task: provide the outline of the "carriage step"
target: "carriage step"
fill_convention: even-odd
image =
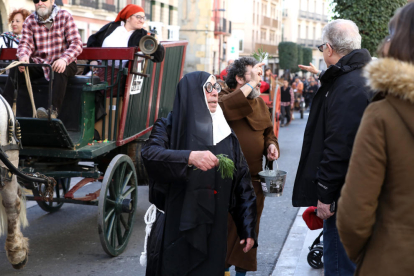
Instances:
[[[74,144],[68,132],[60,119],[51,119],[50,121],[47,119],[40,119],[34,118],[18,117],[17,119],[20,123],[22,134],[22,141],[23,147],[27,146],[32,147],[43,147],[66,148],[74,149]]]

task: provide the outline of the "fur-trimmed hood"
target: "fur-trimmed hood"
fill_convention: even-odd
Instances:
[[[414,104],[414,64],[397,60],[390,58],[380,58],[382,59],[375,60],[369,63],[364,69],[364,76],[367,80],[367,84],[376,92],[384,92],[382,93],[393,95],[401,99],[406,100]]]
[[[389,58],[374,60],[364,68],[364,75],[367,79],[367,83],[371,88],[372,90],[383,93],[385,95],[388,102],[395,110],[410,131],[414,135],[414,64],[404,62]]]

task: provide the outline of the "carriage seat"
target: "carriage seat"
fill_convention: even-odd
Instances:
[[[69,78],[65,96],[63,102],[57,121],[62,121],[59,125],[56,121],[56,127],[52,127],[59,133],[66,133],[60,128],[64,127],[68,134],[73,141],[65,143],[58,142],[64,147],[83,144],[93,139],[93,134],[95,114],[95,91],[83,91],[84,86],[91,82],[91,77],[83,76],[75,76]],[[47,132],[42,131],[38,131],[34,128],[23,127],[23,125],[26,125],[24,121],[28,120],[28,124],[35,124],[33,119],[29,120],[32,115],[32,109],[29,96],[26,87],[19,88],[17,104],[17,116],[22,125],[22,132],[23,145],[28,146],[44,146],[50,146],[51,144],[41,139],[41,136]],[[43,78],[31,81],[36,108],[41,107],[47,107],[48,103],[48,92],[49,82]],[[0,75],[0,88],[4,88],[8,76]],[[93,85],[100,82],[99,77],[93,77]],[[38,139],[29,139],[29,137],[33,138],[35,137]],[[40,130],[44,128],[39,126]]]

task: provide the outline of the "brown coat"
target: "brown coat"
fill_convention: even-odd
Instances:
[[[374,61],[363,70],[371,89],[383,92],[384,98],[368,106],[365,112],[359,129],[356,138],[345,184],[342,190],[338,205],[337,227],[344,246],[351,260],[357,263],[357,270],[355,275],[396,275],[401,276],[414,274],[414,160],[414,65],[387,58]]]
[[[228,89],[224,88],[219,95],[219,103],[230,126],[233,129],[237,136],[246,159],[252,176],[253,184],[256,193],[257,211],[257,216],[256,233],[258,238],[259,231],[260,219],[264,205],[264,197],[257,174],[262,170],[262,161],[263,155],[267,155],[267,149],[270,144],[275,144],[279,152],[278,141],[274,134],[269,110],[263,100],[259,97],[255,99],[247,99],[240,89],[232,92]],[[244,246],[240,245],[240,240],[237,234],[237,230],[230,214],[228,220],[228,235],[226,265],[228,267],[232,265],[248,271],[257,271],[257,248],[253,248],[246,255],[242,250]]]

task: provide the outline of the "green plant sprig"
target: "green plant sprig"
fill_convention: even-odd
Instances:
[[[260,48],[259,48],[256,53],[255,51],[253,54],[253,58],[254,58],[260,63],[264,61],[264,60],[268,58],[269,54],[266,52],[262,50],[264,49]]]
[[[228,155],[223,154],[219,154],[215,156],[218,158],[219,162],[218,172],[222,173],[221,174],[222,179],[229,178],[233,179],[234,172],[236,169],[233,161],[226,156]]]
[[[226,156],[228,155],[223,154],[219,154],[215,156],[219,159],[219,166],[217,171],[221,173],[221,175],[222,179],[229,178],[233,179],[234,171],[236,171],[236,169],[233,161]],[[198,168],[193,169],[196,170],[198,170]]]

